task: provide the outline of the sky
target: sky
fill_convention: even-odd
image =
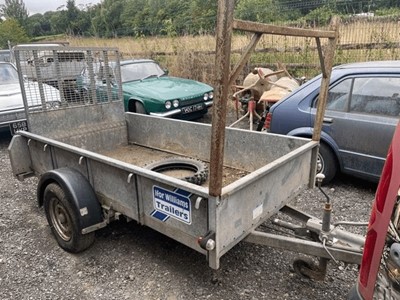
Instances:
[[[55,11],[60,7],[64,5],[65,6],[67,2],[67,0],[23,0],[24,4],[28,11],[29,15],[32,15],[36,13],[40,13],[42,14],[48,11]],[[75,5],[79,8],[81,8],[80,5],[86,5],[91,4],[93,5],[101,2],[101,0],[75,0]],[[5,1],[4,0],[0,0],[0,5],[5,3]]]

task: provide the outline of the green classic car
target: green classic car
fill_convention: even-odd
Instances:
[[[197,81],[169,76],[155,61],[148,59],[120,61],[121,79],[125,110],[127,111],[148,114],[163,117],[170,117],[188,120],[192,120],[200,117],[207,113],[208,109],[213,104],[213,88],[206,84]],[[103,63],[95,63],[93,66],[93,72],[95,80],[96,96],[98,101],[106,100],[107,87],[105,76],[111,76],[111,87],[113,95],[117,95],[117,89],[113,79],[116,75],[117,68],[115,62],[110,62],[107,71]],[[91,97],[88,92],[90,83],[90,77],[88,67],[85,66],[77,80],[78,92],[86,102],[92,101]]]

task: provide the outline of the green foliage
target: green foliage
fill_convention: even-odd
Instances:
[[[173,37],[188,34],[214,34],[218,2],[214,0],[104,0],[100,3],[95,5],[88,5],[82,9],[77,8],[74,0],[66,0],[66,9],[53,12],[47,12],[41,17],[37,15],[30,16],[23,25],[30,36],[61,34],[79,35],[111,38],[125,36],[132,36],[137,37],[162,35]],[[375,12],[380,15],[397,14],[400,8],[400,2],[396,0],[362,0],[358,1],[346,0],[322,0],[318,1],[312,0],[235,0],[235,17],[240,19],[265,23],[304,22],[310,25],[326,25],[333,14],[352,15],[363,12]],[[13,16],[18,20],[16,11],[24,11],[25,7],[22,0],[5,0],[6,6],[14,11]]]
[[[337,14],[338,13],[328,6],[324,6],[317,8],[312,11],[302,18],[307,24],[314,26],[323,26],[328,24],[333,15]]]
[[[1,15],[5,17],[7,19],[14,19],[18,21],[21,26],[27,25],[26,24],[26,22],[28,18],[28,12],[23,1],[24,0],[5,0],[4,4],[0,6]]]
[[[265,23],[273,23],[290,20],[294,20],[301,16],[300,11],[295,8],[288,9],[285,4],[278,1],[272,0],[241,0],[237,5],[235,12],[236,17],[240,19],[258,22]]]
[[[25,43],[29,41],[29,39],[25,31],[22,27],[18,22],[17,20],[13,19],[9,19],[0,23],[0,48],[4,49],[8,48],[8,42],[10,42],[12,46],[13,45],[20,43]]]
[[[400,8],[398,7],[394,7],[390,8],[385,8],[379,9],[374,13],[378,16],[387,16],[396,17],[400,17]]]

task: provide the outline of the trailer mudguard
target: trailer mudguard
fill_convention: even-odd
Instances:
[[[102,209],[94,191],[88,180],[77,170],[70,168],[61,168],[59,169],[51,170],[42,175],[39,181],[37,191],[37,198],[39,207],[43,206],[43,201],[44,191],[47,185],[51,183],[57,183],[64,191],[75,208],[80,221],[80,228],[81,230],[90,226],[103,222],[103,218]]]

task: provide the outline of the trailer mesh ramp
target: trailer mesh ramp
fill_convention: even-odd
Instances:
[[[124,111],[119,64],[119,53],[117,49],[111,48],[85,48],[69,47],[57,44],[33,44],[17,46],[14,49],[15,63],[18,70],[27,121],[27,126],[25,130],[88,150],[108,149],[116,145],[125,145],[127,140],[127,132],[124,117]]]

